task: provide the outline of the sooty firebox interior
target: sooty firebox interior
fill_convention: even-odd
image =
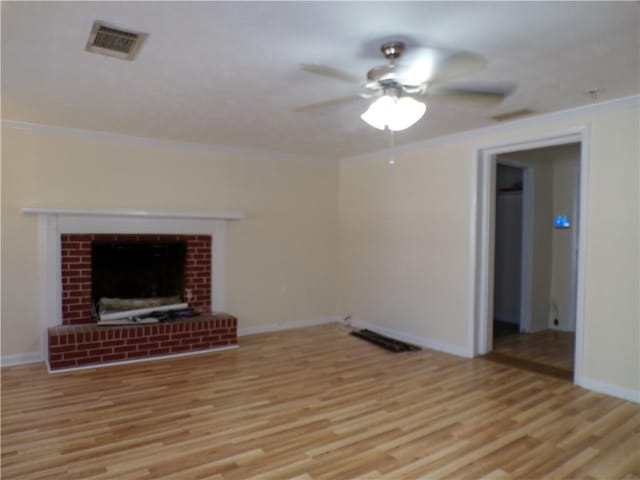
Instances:
[[[176,296],[183,297],[185,278],[186,243],[175,242],[121,243],[113,242],[105,243],[93,242],[92,247],[92,295],[94,303],[104,297],[127,298],[143,298]]]

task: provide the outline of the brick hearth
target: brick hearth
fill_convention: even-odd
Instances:
[[[208,350],[237,344],[237,318],[226,314],[208,314],[167,323],[148,325],[132,325],[109,327],[100,327],[95,324],[65,325],[48,328],[49,362],[51,370],[57,370],[129,360],[137,360],[159,356]]]

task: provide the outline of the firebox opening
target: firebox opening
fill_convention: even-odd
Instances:
[[[174,296],[184,299],[185,277],[186,243],[182,242],[150,242],[144,243],[92,242],[92,299],[95,306],[103,297],[128,299],[137,298],[168,297]]]

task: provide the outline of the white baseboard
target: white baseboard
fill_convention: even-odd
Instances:
[[[640,391],[636,391],[622,387],[610,384],[582,376],[582,377],[576,379],[575,383],[583,388],[612,396],[637,403],[640,403]]]
[[[44,360],[39,352],[34,352],[32,353],[25,353],[17,354],[3,355],[0,359],[0,366],[4,367],[39,362]]]
[[[313,319],[289,322],[284,322],[273,324],[242,328],[238,328],[238,337],[262,333],[293,329],[314,326],[332,323],[340,322],[343,317],[332,316],[330,317],[325,317],[317,319]]]
[[[349,323],[353,326],[359,328],[365,328],[376,332],[411,344],[438,351],[468,358],[473,357],[469,353],[466,347],[441,343],[433,341],[429,339],[404,332],[383,327],[353,318]]]

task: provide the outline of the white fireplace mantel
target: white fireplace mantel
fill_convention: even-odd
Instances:
[[[116,217],[150,218],[199,219],[222,220],[239,220],[245,218],[245,214],[236,212],[220,212],[216,213],[204,212],[153,211],[148,210],[116,209],[98,209],[76,208],[44,207],[28,206],[22,208],[22,213],[57,215],[80,215]]]
[[[44,335],[41,345],[43,358],[46,358],[46,333],[48,328],[62,324],[61,289],[61,256],[60,235],[67,234],[160,234],[209,235],[213,236],[212,249],[212,269],[211,308],[213,312],[225,312],[226,302],[226,234],[228,221],[245,219],[244,213],[222,213],[126,210],[64,208],[28,206],[21,209],[24,214],[37,214],[39,219],[40,311],[40,319]]]

